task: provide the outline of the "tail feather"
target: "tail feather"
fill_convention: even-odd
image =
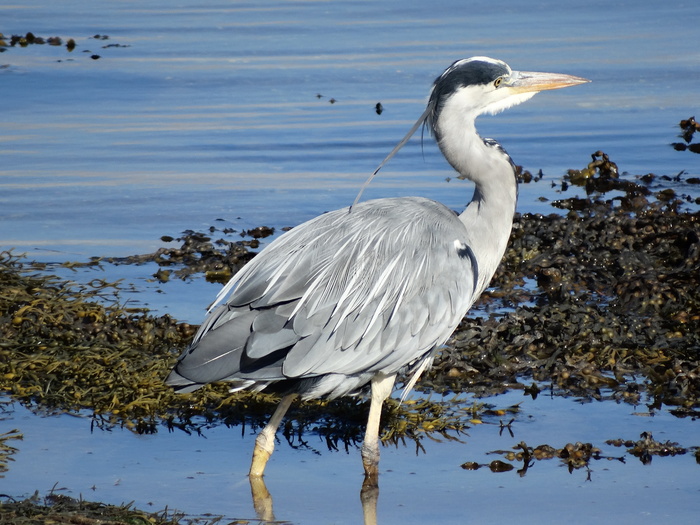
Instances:
[[[189,393],[201,388],[205,384],[194,382],[182,376],[174,368],[165,380],[165,383],[173,388],[175,392],[180,394]]]

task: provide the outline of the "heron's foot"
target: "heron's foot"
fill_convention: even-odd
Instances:
[[[377,465],[372,466],[364,465],[365,469],[365,474],[363,484],[363,489],[366,490],[376,488],[378,488],[379,473]]]
[[[271,455],[269,452],[256,446],[254,450],[250,469],[249,474],[251,478],[255,477],[259,478],[263,476],[266,465]]]
[[[274,449],[274,438],[270,441],[265,434],[261,433],[256,440],[254,449],[252,459],[249,475],[252,478],[259,478],[263,476],[266,465]]]
[[[377,443],[369,443],[365,442],[362,447],[361,452],[365,476],[363,487],[374,487],[378,486],[379,464],[379,448]]]
[[[295,398],[297,394],[291,394],[283,397],[268,423],[256,438],[249,476],[252,478],[260,478],[263,474],[267,463],[275,448],[275,435],[278,428],[284,415]]]

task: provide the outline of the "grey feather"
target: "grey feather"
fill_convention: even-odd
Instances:
[[[245,346],[245,352],[247,357],[251,359],[261,358],[271,353],[294,345],[301,338],[294,330],[291,322],[286,318],[280,315],[273,309],[269,309],[261,311],[255,318],[251,326],[251,332]]]
[[[322,215],[278,238],[237,275],[228,297],[212,311],[195,338],[192,348],[184,354],[176,369],[178,374],[198,383],[232,379],[276,381],[310,378],[330,374],[350,376],[381,369],[386,373],[395,373],[410,363],[430,353],[447,338],[473,301],[474,267],[470,258],[461,256],[454,247],[454,240],[466,238],[466,232],[457,215],[439,203],[421,198],[399,198],[370,201]],[[337,391],[338,384],[328,382],[328,388]],[[317,381],[313,387],[316,391],[323,390]],[[420,243],[406,241],[410,238],[420,238]]]

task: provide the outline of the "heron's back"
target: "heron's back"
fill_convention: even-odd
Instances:
[[[466,242],[466,230],[456,215],[442,204],[426,199],[413,197],[374,200],[324,214],[297,227],[274,241],[248,264],[227,285],[167,381],[180,391],[190,391],[212,381],[233,381],[237,387],[262,389],[273,384],[282,391],[296,391],[308,397],[339,396],[361,389],[377,373],[393,374],[431,357],[434,349],[444,343],[474,301],[478,270],[475,257]]]

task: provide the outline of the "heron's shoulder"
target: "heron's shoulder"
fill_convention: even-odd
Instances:
[[[366,201],[355,206],[348,214],[348,220],[359,223],[371,223],[377,221],[383,221],[392,226],[406,225],[416,227],[423,225],[435,226],[445,224],[459,224],[457,214],[442,203],[424,197],[400,197],[396,198],[388,198]]]
[[[388,233],[404,230],[411,230],[417,233],[422,230],[431,231],[442,231],[463,228],[457,214],[441,203],[430,199],[419,197],[401,197],[371,200],[359,203],[350,208],[348,207],[325,213],[294,228],[280,239],[284,242],[304,243],[320,236],[334,238],[347,234],[357,234],[365,237],[384,236]]]
[[[359,211],[385,210],[387,211],[398,210],[403,213],[410,212],[425,212],[449,210],[445,205],[437,201],[428,198],[415,196],[409,197],[402,197],[384,198],[366,201],[360,203],[353,208],[353,211],[357,209]]]

